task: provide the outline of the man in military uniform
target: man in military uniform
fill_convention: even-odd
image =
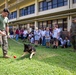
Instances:
[[[2,14],[0,16],[0,35],[2,39],[1,42],[2,40],[1,44],[2,46],[3,56],[4,58],[8,58],[11,57],[7,55],[8,47],[8,43],[7,39],[8,35],[6,35],[8,34],[8,30],[9,30],[7,26],[6,28],[7,21],[6,17],[7,17],[9,13],[8,9],[4,9],[2,12]],[[7,34],[5,33],[7,32]]]
[[[70,29],[71,35],[71,41],[75,52],[76,50],[76,19],[75,17],[72,21],[71,30]]]

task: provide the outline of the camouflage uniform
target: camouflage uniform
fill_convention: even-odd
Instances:
[[[3,56],[6,56],[7,54],[8,46],[7,35],[4,36],[0,34],[0,36],[1,40],[0,38],[2,48],[3,54]],[[5,32],[5,26],[6,28],[5,24],[6,26],[5,22],[5,18],[2,17],[2,15],[0,15],[0,31]]]
[[[71,26],[71,40],[74,50],[75,52],[76,50],[76,23],[74,21]]]
[[[2,36],[2,47],[4,57],[6,54],[7,56],[8,45],[7,36]]]

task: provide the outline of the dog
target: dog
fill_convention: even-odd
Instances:
[[[20,57],[24,57],[27,53],[30,53],[30,58],[29,56],[30,60],[34,54],[35,56],[36,50],[32,45],[28,44],[24,44],[24,52],[22,56]]]

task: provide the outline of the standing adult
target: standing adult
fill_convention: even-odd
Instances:
[[[71,41],[75,52],[76,50],[76,19],[75,17],[72,21],[71,30],[70,29],[71,37]]]
[[[8,58],[11,57],[7,55],[8,49],[8,40],[7,40],[9,29],[7,22],[9,22],[7,20],[8,18],[7,17],[9,13],[8,9],[4,9],[2,12],[2,14],[0,16],[0,33],[2,40],[1,44],[2,46],[3,56],[4,58]]]

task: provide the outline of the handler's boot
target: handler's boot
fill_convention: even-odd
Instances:
[[[2,56],[5,58],[12,58],[10,56],[6,55]]]

